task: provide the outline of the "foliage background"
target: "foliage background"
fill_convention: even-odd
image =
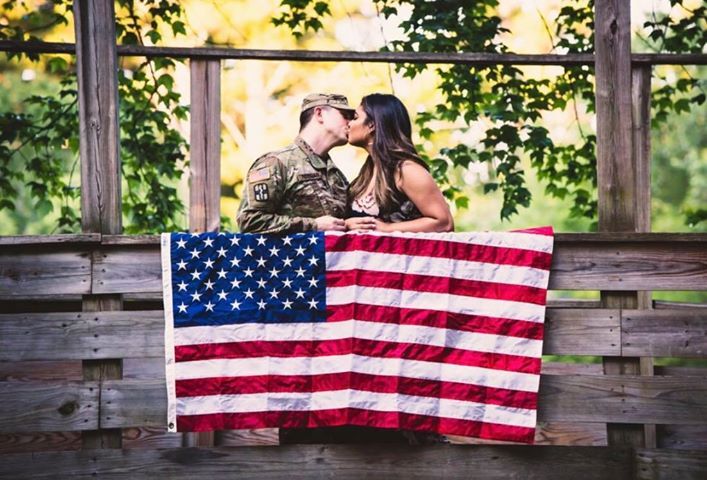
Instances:
[[[505,229],[552,223],[558,231],[591,231],[595,226],[593,216],[593,133],[596,129],[592,95],[572,90],[591,83],[591,72],[549,66],[506,69],[416,69],[379,64],[225,61],[222,78],[222,208],[225,228],[232,228],[245,171],[252,160],[275,145],[286,145],[295,135],[300,97],[309,92],[336,89],[347,94],[353,103],[371,91],[393,92],[402,98],[418,122],[416,139],[449,194],[459,230]],[[426,2],[341,0],[315,12],[316,2],[260,1],[122,1],[117,2],[120,42],[188,46],[211,44],[246,48],[342,50],[409,49],[510,51],[520,53],[543,53],[591,50],[591,18],[581,16],[592,1],[518,0],[474,2],[479,18],[461,27],[480,29],[476,39],[464,39],[454,22],[455,17],[424,10]],[[71,56],[43,55],[36,59],[0,59],[0,112],[4,112],[0,156],[1,179],[0,234],[76,231],[78,188],[75,100]],[[150,232],[186,227],[186,188],[189,76],[186,64],[121,57],[121,155],[124,166],[124,223],[129,233]],[[653,162],[653,231],[706,231],[706,223],[685,224],[686,215],[707,205],[707,150],[703,133],[707,114],[704,103],[704,68],[655,67],[654,72],[654,114],[657,121],[652,132]],[[704,51],[704,12],[676,34],[668,25],[678,25],[704,5],[696,0],[632,2],[633,51]],[[0,20],[0,32],[9,37],[14,25],[46,41],[74,42],[70,4],[61,0],[50,1],[5,2]],[[490,96],[487,84],[461,91],[465,95],[476,92],[478,102],[453,110],[442,108],[460,95],[456,85],[479,78],[486,82],[491,74],[501,77],[501,95]],[[350,146],[334,150],[333,158],[352,179],[364,157]],[[552,183],[552,155],[538,154],[548,137],[556,148],[558,180]],[[306,15],[290,27],[273,25],[272,18],[291,19],[300,6]],[[16,149],[19,144],[42,138],[42,125],[50,125],[40,149]],[[521,131],[515,148],[500,148],[501,135]],[[420,31],[410,30],[410,22],[431,14]],[[538,118],[528,117],[529,104],[540,111]],[[33,124],[21,134],[22,120]],[[433,32],[456,32],[457,37]],[[569,6],[579,13],[567,16]]]

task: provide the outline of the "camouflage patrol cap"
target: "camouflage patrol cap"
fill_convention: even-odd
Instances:
[[[301,110],[303,112],[311,108],[318,106],[330,106],[342,110],[353,113],[356,109],[350,106],[346,96],[338,94],[314,93],[306,96],[303,100]]]

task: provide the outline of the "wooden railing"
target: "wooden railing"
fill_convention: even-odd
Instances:
[[[0,454],[0,478],[45,471],[60,476],[101,472],[128,478],[132,469],[198,474],[225,471],[237,464],[247,472],[255,472],[258,466],[277,460],[266,473],[283,476],[286,467],[277,466],[296,457],[309,475],[321,475],[324,467],[364,475],[371,467],[378,475],[399,474],[400,462],[423,473],[452,461],[444,476],[463,476],[464,468],[486,468],[484,461],[495,457],[495,468],[512,477],[531,467],[552,477],[560,467],[564,476],[590,469],[596,478],[621,478],[633,471],[698,473],[707,468],[707,414],[707,368],[659,367],[653,376],[604,374],[601,364],[569,364],[547,362],[543,365],[536,442],[541,447],[475,446],[473,453],[460,446],[433,447],[434,455],[409,447],[387,445],[383,452],[360,445],[281,446],[276,449],[229,450],[229,446],[278,445],[277,430],[221,432],[211,453],[185,453],[180,435],[166,433],[166,393],[163,364],[164,322],[161,307],[161,275],[158,236],[85,235],[0,238],[0,304],[7,313],[0,315]],[[650,290],[707,290],[707,234],[557,234],[550,289],[619,291]],[[600,308],[553,300],[547,311],[544,350],[545,355],[589,355],[615,358],[648,357],[705,358],[707,354],[707,308],[699,305],[669,305],[647,309]],[[606,423],[657,424],[657,449],[636,449],[608,446]],[[73,452],[81,446],[80,431],[121,431],[123,451],[107,449]],[[81,297],[123,294],[123,309],[113,311],[81,312]],[[121,379],[86,379],[82,372],[86,362],[117,362],[123,371]],[[491,443],[452,436],[452,444]],[[182,472],[180,462],[194,462]]]

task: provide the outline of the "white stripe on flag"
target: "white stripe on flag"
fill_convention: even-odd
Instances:
[[[218,377],[275,375],[313,375],[342,373],[351,371],[364,374],[402,377],[436,381],[452,382],[496,388],[536,392],[539,384],[539,375],[500,370],[474,366],[469,366],[393,358],[370,357],[350,354],[332,356],[310,357],[266,357],[231,359],[218,359],[181,362],[177,365],[176,380]]]
[[[339,322],[303,323],[282,323],[264,324],[252,323],[232,325],[185,327],[175,329],[175,342],[176,346],[187,345],[271,341],[306,341],[346,339],[354,337],[363,339],[446,347],[482,352],[524,356],[536,358],[540,357],[542,352],[542,341],[538,340],[417,325],[405,325],[389,324],[359,320],[348,320]]]
[[[545,306],[521,302],[455,295],[444,293],[424,292],[352,285],[344,287],[328,287],[326,298],[328,305],[346,305],[352,303],[436,311],[443,311],[468,315],[476,315],[535,322],[544,322],[545,314]]]
[[[386,233],[374,232],[326,232],[327,236],[333,235],[337,236],[344,235],[365,235],[406,238],[425,239],[436,241],[441,241],[506,248],[552,253],[553,249],[553,236],[539,234],[519,232],[449,232],[445,233],[399,232]]]
[[[335,271],[361,269],[372,271],[454,278],[458,279],[546,288],[550,273],[546,270],[530,267],[468,261],[455,259],[361,251],[341,252],[332,251],[326,253],[326,265],[327,271]]]
[[[314,411],[334,409],[355,408],[375,411],[390,412],[399,411],[405,413],[516,426],[531,428],[535,426],[536,410],[510,407],[458,400],[406,395],[395,393],[382,393],[349,389],[341,390],[314,392],[292,392],[182,397],[178,398],[178,415],[199,415],[234,412],[243,413],[273,411]]]

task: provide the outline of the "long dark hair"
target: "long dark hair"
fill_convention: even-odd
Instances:
[[[394,95],[376,93],[365,96],[360,103],[367,117],[367,124],[374,127],[374,137],[371,152],[361,169],[358,176],[351,184],[349,190],[349,205],[352,200],[361,196],[368,188],[375,173],[375,178],[373,192],[382,215],[394,212],[405,199],[404,194],[397,188],[396,181],[402,163],[407,160],[414,161],[428,170],[427,166],[417,153],[411,139],[412,129],[409,115],[403,103]]]

